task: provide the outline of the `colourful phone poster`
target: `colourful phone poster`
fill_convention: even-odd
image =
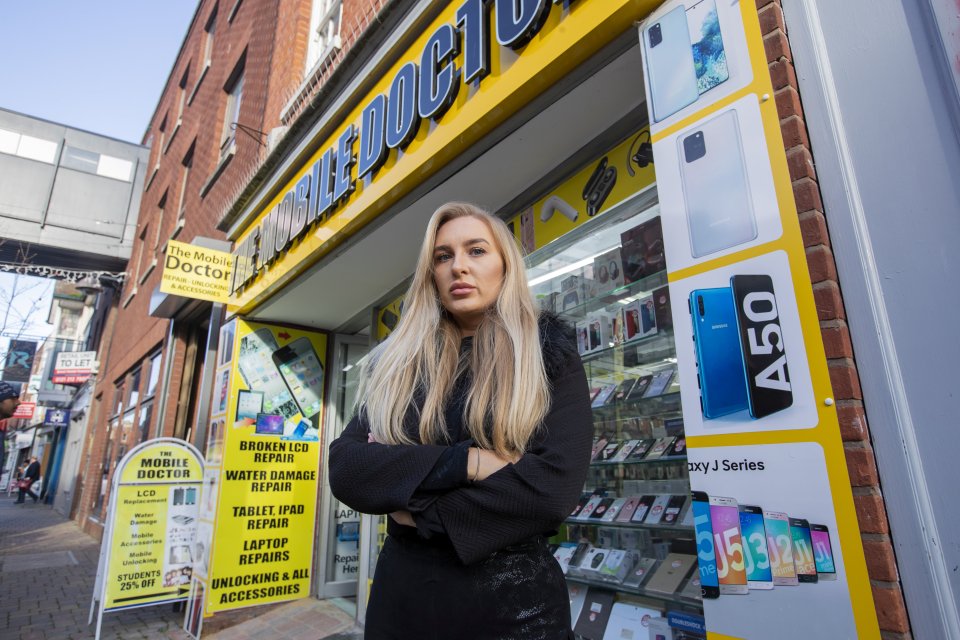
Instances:
[[[228,333],[234,344],[218,346],[231,351],[229,395],[222,433],[222,462],[215,478],[211,478],[208,508],[215,514],[210,552],[209,580],[206,585],[206,613],[210,613],[248,606],[296,599],[309,596],[315,531],[326,376],[327,335],[290,327],[253,323],[237,318],[234,331]]]
[[[787,443],[758,445],[688,448],[688,466],[693,496],[709,497],[721,597],[703,600],[704,614],[710,628],[723,637],[791,639],[871,637],[857,634],[849,579],[846,547],[839,546],[835,533],[839,527],[851,525],[836,518],[836,496],[830,489],[823,450],[818,443]],[[782,625],[784,611],[803,611],[816,613],[792,617],[790,625]],[[744,575],[740,584],[749,590],[731,590],[740,567]],[[823,566],[814,566],[818,556]],[[778,629],[774,635],[766,632],[770,629]]]

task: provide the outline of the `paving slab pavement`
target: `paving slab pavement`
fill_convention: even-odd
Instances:
[[[74,640],[95,638],[95,625],[87,624],[100,547],[100,543],[48,506],[29,502],[18,506],[12,497],[0,496],[0,637],[10,640]],[[306,598],[289,603],[245,609],[221,614],[205,620],[204,639],[219,640],[283,640],[360,639],[361,633],[355,626],[352,616],[332,602]],[[103,617],[102,640],[187,640],[191,638],[182,630],[183,614],[172,603],[108,614]]]

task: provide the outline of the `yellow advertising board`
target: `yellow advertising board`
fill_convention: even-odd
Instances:
[[[160,292],[191,298],[226,304],[229,299],[229,285],[231,273],[231,256],[229,252],[220,251],[176,241],[171,239],[167,244],[160,288]]]
[[[203,467],[199,454],[185,442],[159,438],[134,448],[121,462],[116,473],[118,479],[111,497],[110,519],[108,525],[102,604],[102,611],[145,606],[184,599],[189,590],[192,574],[197,515]]]
[[[321,333],[236,319],[222,329],[221,337],[229,336],[229,344],[221,342],[218,358],[221,366],[214,394],[214,421],[219,427],[212,431],[207,447],[216,470],[206,482],[200,522],[212,521],[210,561],[205,579],[206,613],[296,599],[309,596],[313,553],[320,463],[327,337]]]
[[[282,185],[237,239],[234,251],[235,278],[231,285],[230,312],[241,314],[250,311],[455,158],[608,43],[612,35],[625,32],[636,21],[657,5],[656,0],[580,0],[546,5],[545,20],[517,20],[526,25],[524,33],[518,33],[512,48],[500,46],[481,9],[479,15],[463,15],[472,9],[461,2],[449,2],[354,108],[317,143],[316,150],[286,185]],[[391,101],[408,98],[418,82],[433,82],[441,93],[431,118],[420,118],[415,108],[410,120],[392,121],[392,117],[407,110],[391,108]],[[461,47],[448,47],[444,44],[459,24],[463,24]],[[386,119],[386,133],[400,132],[394,141],[381,137]],[[535,10],[534,3],[521,3],[523,13]],[[489,51],[489,59],[472,52]]]

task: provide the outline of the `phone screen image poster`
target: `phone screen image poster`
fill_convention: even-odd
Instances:
[[[690,448],[688,452],[688,470],[693,493],[709,495],[720,585],[724,585],[724,563],[731,567],[741,562],[749,590],[745,595],[729,595],[722,589],[718,599],[704,599],[703,606],[708,631],[735,638],[776,638],[780,640],[808,640],[812,638],[858,638],[850,586],[845,577],[844,559],[837,532],[840,525],[836,519],[823,450],[817,442]],[[798,582],[793,566],[797,554],[793,528],[788,523],[800,519],[828,529],[837,579],[815,582]],[[856,521],[846,523],[850,534],[858,539],[860,535]],[[716,505],[721,500],[731,506]]]
[[[708,598],[719,598],[719,581],[717,573],[717,566],[715,546],[708,499],[705,493],[698,492],[694,493],[691,507],[694,515],[694,523],[702,596]]]
[[[822,579],[834,579],[836,571],[833,559],[832,545],[829,532],[825,526],[821,525],[811,524],[811,535],[816,569]]]
[[[323,333],[285,326],[263,324],[237,319],[229,401],[225,425],[221,467],[210,480],[217,495],[213,503],[202,507],[216,511],[209,555],[209,581],[206,593],[206,611],[211,613],[255,605],[293,600],[309,596],[312,577],[321,452],[319,432],[323,425],[324,384],[317,381],[325,365],[328,337]],[[287,433],[310,428],[316,435],[313,439],[287,439]],[[265,575],[275,576],[268,583],[252,582]],[[286,378],[279,365],[289,368]]]
[[[748,584],[751,589],[772,589],[774,586],[763,513],[759,508],[745,509],[741,505],[740,514],[740,521]]]
[[[720,590],[721,594],[747,594],[747,578],[745,568],[745,558],[739,521],[739,516],[736,500],[728,497],[710,497],[710,512],[714,535]]]
[[[675,304],[672,309],[675,329],[678,335],[697,335],[697,340],[676,340],[676,346],[685,432],[687,437],[815,428],[819,419],[791,268],[786,252],[774,251],[738,263],[670,282],[670,299],[690,301],[692,292],[710,291],[714,293],[704,299],[704,316],[695,297],[690,304]],[[721,302],[726,305],[720,321],[704,324],[707,314]],[[729,334],[719,349],[715,340],[701,337],[702,329],[723,328],[705,332],[717,335]],[[764,287],[737,287],[740,297],[735,296],[734,284],[745,285],[763,281]],[[713,372],[719,372],[719,383],[714,381]]]
[[[650,97],[651,131],[654,135],[716,102],[748,86],[754,79],[739,0],[685,0],[664,3],[641,24],[639,36],[643,45],[645,94]]]
[[[750,94],[693,124],[655,141],[657,187],[663,219],[663,240],[670,270],[676,271],[778,239],[783,235],[780,201],[777,196],[758,96]]]

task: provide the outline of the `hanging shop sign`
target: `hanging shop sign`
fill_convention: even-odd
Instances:
[[[21,402],[16,409],[11,418],[31,419],[33,417],[36,407],[36,402]]]
[[[205,482],[200,518],[209,540],[209,562],[204,572],[205,613],[210,613],[254,605],[298,599],[309,596],[317,506],[325,373],[326,336],[321,333],[236,319],[222,328],[218,353],[219,373],[214,391],[208,451],[214,464]]]
[[[651,0],[578,0],[570,3],[545,0],[469,0],[450,3],[331,135],[324,139],[297,175],[278,192],[235,243],[230,290],[231,311],[242,313],[251,309],[443,166],[608,42],[610,33],[621,33],[657,3]]]
[[[87,352],[62,352],[57,354],[52,378],[52,382],[56,384],[81,384],[87,381],[97,370],[97,351]]]
[[[658,192],[672,306],[700,574],[707,631],[723,638],[879,638],[878,630],[821,335],[755,2],[670,1],[649,16],[639,27]]]
[[[229,299],[228,291],[231,277],[231,258],[230,253],[171,240],[167,242],[160,292],[218,303],[226,303]]]
[[[103,614],[112,611],[184,600],[189,591],[196,548],[197,519],[203,470],[203,460],[199,452],[187,442],[171,438],[160,438],[140,444],[124,456],[114,473],[109,512],[101,550],[101,557],[91,610],[91,620],[97,602],[101,604],[97,625],[98,639]]]
[[[2,378],[5,382],[16,382],[25,383],[29,381],[37,344],[36,342],[11,339],[8,344]]]
[[[48,427],[60,428],[69,426],[70,415],[70,411],[61,409],[47,409],[44,415],[43,426]]]

